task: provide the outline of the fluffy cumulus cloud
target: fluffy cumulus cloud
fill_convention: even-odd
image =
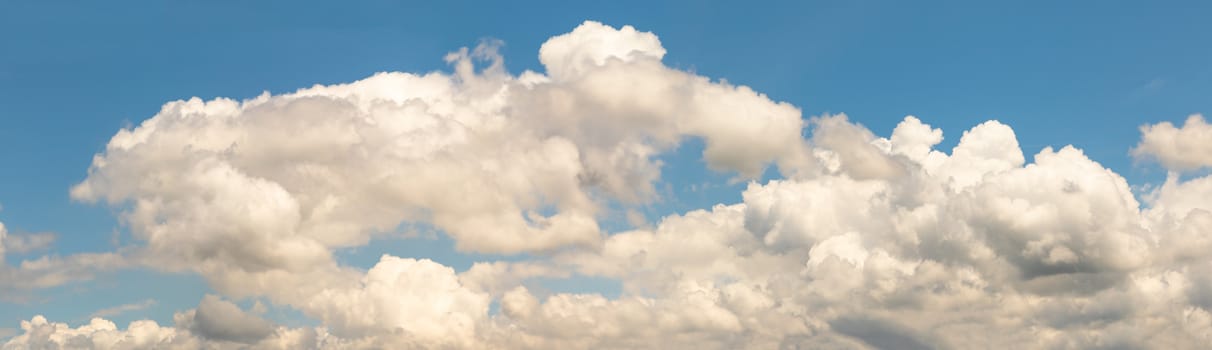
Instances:
[[[54,323],[41,316],[37,316],[30,320],[21,322],[22,334],[8,341],[2,348],[7,349],[53,349],[64,348],[121,349],[196,348],[200,347],[199,340],[170,327],[162,327],[155,322],[146,320],[133,322],[124,330],[119,330],[113,322],[99,318],[92,319],[88,324],[73,328],[64,323]]]
[[[1182,127],[1175,127],[1171,122],[1163,122],[1156,124],[1141,126],[1142,140],[1133,150],[1133,155],[1142,158],[1151,158],[1160,163],[1168,169],[1181,171],[1212,167],[1212,126],[1205,121],[1202,115],[1196,114],[1188,117]]]
[[[156,321],[144,320],[133,321],[124,329],[119,329],[114,322],[100,318],[92,318],[88,323],[74,328],[65,323],[50,322],[44,316],[36,316],[30,320],[21,322],[21,334],[0,345],[0,349],[221,349],[296,349],[319,348],[351,348],[350,344],[331,337],[322,329],[273,327],[266,321],[246,313],[233,304],[213,296],[207,296],[196,309],[178,313],[174,317],[175,326],[161,326]]]
[[[228,99],[175,101],[135,128],[120,131],[94,159],[87,178],[71,190],[73,198],[116,206],[139,244],[114,254],[129,263],[201,274],[220,295],[207,295],[195,309],[179,312],[170,326],[139,320],[122,329],[101,318],[76,327],[35,316],[4,348],[445,348],[953,349],[976,348],[1198,348],[1212,342],[1212,176],[1183,180],[1176,175],[1148,193],[1134,194],[1124,178],[1070,146],[1023,152],[1011,127],[991,120],[962,133],[954,149],[936,149],[945,134],[916,117],[907,117],[885,138],[839,114],[805,118],[796,108],[753,91],[663,65],[664,47],[653,33],[586,22],[571,32],[551,38],[538,51],[545,72],[508,73],[492,44],[449,54],[452,73],[380,73],[363,80],[238,101]],[[607,233],[599,222],[613,210],[655,201],[663,164],[656,158],[689,138],[701,139],[706,166],[742,179],[755,179],[773,165],[782,176],[764,183],[750,182],[740,201],[668,216],[651,226]],[[429,225],[452,238],[461,251],[515,255],[516,259],[481,262],[461,272],[433,261],[385,255],[367,271],[340,264],[333,252],[392,234],[409,224]],[[1179,171],[1207,166],[1208,125],[1194,116],[1181,129],[1167,123],[1143,127],[1136,153]],[[525,281],[577,275],[620,281],[620,296],[533,291]],[[321,326],[294,328],[276,325],[232,302],[259,297],[317,320]]]

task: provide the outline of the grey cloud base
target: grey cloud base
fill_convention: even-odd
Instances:
[[[72,189],[73,198],[129,207],[122,215],[140,244],[117,253],[125,263],[201,274],[222,297],[208,295],[196,309],[179,312],[171,327],[140,320],[121,330],[103,318],[75,328],[35,316],[2,348],[407,348],[914,349],[1021,348],[1198,348],[1212,343],[1212,237],[1212,177],[1168,181],[1137,200],[1125,179],[1071,147],[1038,151],[1028,163],[1011,128],[992,120],[966,131],[949,154],[935,149],[944,133],[910,116],[884,138],[838,114],[804,119],[798,109],[753,91],[667,67],[660,60],[666,52],[654,34],[588,22],[571,32],[551,39],[539,50],[546,72],[509,75],[491,45],[450,54],[453,74],[382,73],[360,81],[247,100],[176,101],[136,128],[120,131],[94,160],[87,179]],[[693,136],[705,142],[703,159],[710,168],[752,179],[773,163],[783,178],[747,186],[742,201],[662,218],[654,227],[607,233],[598,226],[612,204],[637,205],[656,199],[662,164],[655,157]],[[449,235],[463,252],[529,253],[530,260],[482,262],[461,273],[433,261],[386,256],[366,272],[338,263],[334,250],[359,246],[406,222],[426,223]],[[612,299],[596,294],[538,293],[523,286],[526,279],[576,274],[615,279],[623,284],[622,296]],[[1183,169],[1208,165],[1188,147],[1168,147],[1163,133],[1186,135],[1203,131],[1149,126],[1137,151]],[[262,297],[322,322],[316,329],[276,326],[224,299]]]

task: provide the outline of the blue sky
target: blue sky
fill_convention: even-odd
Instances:
[[[541,43],[588,20],[654,32],[667,51],[665,65],[752,88],[801,109],[805,117],[841,112],[884,137],[905,115],[914,115],[946,133],[941,150],[955,145],[962,131],[991,118],[1013,127],[1028,158],[1045,146],[1077,145],[1092,159],[1118,172],[1134,185],[1161,183],[1165,170],[1133,161],[1128,149],[1140,138],[1139,125],[1164,121],[1180,122],[1190,114],[1212,112],[1211,3],[1149,2],[1114,4],[1099,2],[972,2],[814,1],[742,3],[666,2],[566,2],[404,4],[385,0],[352,3],[199,1],[62,2],[17,0],[0,2],[0,219],[12,233],[54,232],[58,238],[49,252],[56,255],[108,251],[131,240],[114,207],[71,201],[68,188],[86,178],[90,161],[119,129],[137,124],[155,114],[164,102],[192,97],[249,99],[265,91],[277,94],[313,85],[349,82],[383,71],[424,72],[449,69],[442,56],[492,37],[506,42],[501,52],[511,73],[543,69],[536,54]],[[0,302],[0,327],[12,327],[38,313],[77,325],[99,309],[151,299],[158,301],[145,310],[112,316],[119,325],[142,317],[170,323],[173,312],[192,308],[210,288],[199,276],[131,269],[39,292],[30,300]],[[745,183],[728,183],[729,175],[708,172],[700,160],[701,143],[690,142],[663,158],[666,164],[662,200],[642,208],[649,220],[719,203],[738,203]],[[429,258],[463,271],[475,261],[499,256],[455,253],[451,239],[440,236],[433,241],[390,240],[338,253],[344,262],[366,269],[383,253]],[[557,291],[618,293],[617,283],[590,278],[538,283]],[[290,310],[277,310],[266,316],[284,323],[298,316]],[[10,264],[48,251],[6,255]],[[714,183],[717,187],[691,191],[690,184]],[[621,217],[602,224],[623,226]]]

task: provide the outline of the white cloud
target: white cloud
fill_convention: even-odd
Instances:
[[[630,25],[618,29],[596,22],[585,22],[569,33],[552,37],[541,46],[539,56],[541,63],[545,66],[547,75],[557,79],[576,78],[608,64],[609,59],[624,62],[647,59],[659,61],[666,52],[655,34],[647,32],[640,32]]]
[[[29,321],[21,321],[21,328],[23,333],[5,343],[2,349],[65,348],[113,349],[199,349],[198,340],[173,328],[160,327],[156,322],[144,320],[132,322],[125,330],[119,330],[113,322],[96,317],[88,324],[73,328],[63,323],[54,323],[41,316],[37,316]]]
[[[38,315],[27,321],[22,321],[20,334],[0,344],[0,349],[240,349],[355,349],[366,348],[374,343],[363,340],[338,338],[330,334],[323,328],[289,328],[275,325],[242,310],[233,303],[212,295],[206,295],[197,308],[177,313],[173,317],[175,325],[163,326],[154,321],[146,320],[133,321],[124,329],[118,328],[113,322],[100,317],[94,317],[87,323],[74,327],[67,324],[49,321],[44,316]]]
[[[47,255],[21,260],[15,264],[8,264],[6,252],[24,253],[47,248],[55,239],[54,234],[44,233],[17,235],[9,233],[3,223],[0,223],[0,301],[11,302],[24,302],[29,300],[31,290],[58,286],[75,281],[92,279],[97,273],[121,268],[129,265],[128,259],[119,252],[89,253],[80,253],[62,257],[55,255]]]
[[[41,289],[61,286],[76,282],[92,280],[102,273],[128,267],[130,263],[120,255],[115,253],[81,253],[64,257],[46,256],[31,260],[25,260],[14,266],[0,266],[0,302],[23,303],[39,300],[39,294],[34,292]]]
[[[1044,149],[1026,166],[1008,127],[988,122],[970,131],[950,155],[897,144],[901,139],[913,144],[936,143],[942,136],[919,132],[927,137],[896,137],[886,149],[906,157],[894,158],[908,173],[892,178],[867,176],[870,170],[839,167],[817,176],[750,185],[741,204],[666,218],[654,231],[631,231],[610,236],[601,252],[562,257],[583,273],[619,278],[629,295],[646,295],[645,307],[613,307],[676,316],[659,305],[688,299],[683,291],[690,285],[742,326],[732,331],[700,324],[662,329],[638,315],[632,321],[656,330],[663,338],[641,332],[595,337],[582,335],[569,338],[597,346],[627,346],[607,339],[656,340],[687,336],[715,347],[764,347],[797,344],[807,347],[919,346],[929,348],[958,348],[1024,346],[1034,348],[1141,347],[1163,339],[1174,348],[1192,348],[1209,341],[1208,309],[1201,306],[1212,293],[1199,271],[1206,271],[1209,254],[1198,235],[1212,221],[1204,208],[1212,207],[1204,192],[1206,179],[1170,183],[1158,190],[1151,208],[1143,213],[1124,180],[1074,148]],[[543,303],[567,304],[565,297],[534,301],[514,294],[502,300],[528,306],[505,310],[509,318],[535,318]],[[934,130],[908,117],[901,127]],[[594,321],[624,327],[612,317],[590,316]],[[843,146],[869,149],[865,136]],[[672,343],[678,347],[704,347],[684,338]],[[862,134],[838,128],[850,136]]]
[[[345,288],[331,288],[317,294],[304,305],[299,306],[303,311],[315,315],[333,329],[334,333],[349,337],[362,337],[370,335],[393,334],[405,339],[443,346],[469,346],[474,343],[477,324],[487,315],[490,300],[487,294],[467,289],[459,280],[453,269],[428,260],[403,259],[385,255],[356,285]]]
[[[76,328],[35,317],[6,348],[79,344],[84,347],[419,348],[841,348],[1195,348],[1212,342],[1212,239],[1212,178],[1171,179],[1138,202],[1124,178],[1070,146],[1039,151],[1028,163],[1010,126],[991,120],[964,132],[950,153],[935,149],[944,132],[907,116],[886,139],[838,114],[802,120],[798,109],[753,91],[666,67],[660,61],[665,52],[655,34],[587,22],[570,33],[552,38],[539,51],[546,71],[509,76],[491,45],[450,54],[454,74],[382,73],[351,84],[321,86],[239,102],[225,99],[172,102],[139,127],[119,132],[95,159],[88,178],[71,190],[74,198],[130,205],[124,216],[141,247],[135,256],[145,265],[201,273],[222,296],[207,296],[196,309],[179,313],[172,328],[145,322],[120,330],[101,318]],[[702,137],[707,166],[753,179],[775,163],[784,177],[764,183],[751,182],[739,202],[691,211],[628,231],[603,235],[596,220],[617,203],[627,209],[654,199],[662,165],[655,157],[688,137]],[[461,273],[435,262],[385,255],[366,272],[338,264],[332,251],[356,246],[409,221],[430,224],[451,236],[464,251],[518,254],[512,261],[481,262]],[[1154,156],[1173,170],[1204,166],[1188,145],[1202,120],[1177,129],[1167,124],[1146,128],[1137,153]],[[525,286],[527,279],[578,275],[619,280],[623,294],[615,299],[592,293],[535,293]],[[229,302],[252,295],[296,309],[324,324],[316,328],[277,327]]]
[[[1135,157],[1154,159],[1169,170],[1180,171],[1193,170],[1206,167],[1212,167],[1212,126],[1205,121],[1202,115],[1194,114],[1188,117],[1182,127],[1176,127],[1169,122],[1140,126],[1142,137],[1140,143],[1131,151]]]
[[[6,228],[2,222],[0,222],[0,266],[5,265],[5,260],[6,246],[5,242],[8,240],[7,236],[7,232]]]
[[[821,157],[829,162],[828,167],[830,171],[846,173],[857,180],[898,178],[904,175],[904,168],[888,156],[886,151],[876,144],[876,137],[868,130],[862,126],[850,123],[847,116],[843,115],[827,116],[813,119],[814,132],[812,138],[813,145],[818,146],[817,151]]]
[[[266,349],[352,349],[365,348],[367,344],[333,337],[322,329],[277,327],[254,343],[244,342],[245,338],[229,339],[207,338],[205,333],[195,333],[189,326],[197,324],[184,323],[173,326],[162,326],[153,321],[143,320],[131,322],[125,329],[120,329],[111,321],[101,318],[94,318],[89,322],[74,328],[67,324],[52,322],[40,315],[21,323],[21,334],[8,340],[0,346],[3,350],[34,349],[179,349]],[[247,324],[218,325],[234,332],[247,334],[250,330],[230,328]],[[184,313],[179,313],[176,318],[180,321],[193,315],[194,309]]]
[[[653,157],[687,137],[698,136],[706,141],[705,160],[714,168],[757,177],[769,163],[791,164],[804,153],[798,109],[749,90],[666,67],[659,60],[663,50],[653,34],[587,22],[572,33],[551,39],[540,52],[550,76],[527,72],[518,77],[508,76],[491,46],[451,54],[454,75],[384,73],[350,84],[314,87],[279,96],[265,95],[241,102],[226,99],[173,101],[139,127],[119,132],[94,160],[88,178],[71,190],[74,199],[131,204],[124,215],[135,238],[146,242],[146,256],[154,267],[202,272],[221,292],[243,295],[262,294],[294,274],[328,271],[319,279],[346,278],[332,260],[331,249],[365,244],[371,237],[409,221],[432,224],[454,238],[460,250],[501,253],[542,252],[570,246],[593,247],[602,241],[597,218],[607,201],[638,203],[653,199],[661,165]],[[476,72],[475,60],[489,60],[491,65]]]
[[[121,314],[145,309],[155,305],[158,302],[154,299],[146,299],[139,302],[120,305],[99,310],[93,313],[90,317],[95,318],[99,318],[110,317]]]
[[[0,257],[5,250],[12,253],[26,253],[45,249],[52,245],[57,237],[54,233],[44,232],[39,233],[32,233],[20,235],[6,235],[0,232]],[[3,230],[2,226],[0,226],[0,230]]]

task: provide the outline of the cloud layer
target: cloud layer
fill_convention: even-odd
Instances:
[[[94,159],[87,178],[71,190],[73,198],[117,207],[139,244],[114,255],[126,263],[201,274],[221,296],[206,296],[195,309],[178,313],[171,327],[140,320],[122,330],[100,317],[79,328],[34,317],[3,348],[50,347],[137,348],[762,348],[912,349],[917,348],[1195,348],[1212,342],[1212,237],[1212,178],[1171,179],[1138,200],[1124,179],[1072,147],[1046,148],[1026,158],[1011,127],[991,120],[964,132],[953,150],[936,150],[944,132],[909,116],[884,138],[838,114],[804,119],[797,108],[751,90],[664,66],[665,50],[654,34],[587,21],[572,32],[549,39],[538,52],[545,71],[509,75],[492,43],[448,55],[453,73],[381,73],[363,80],[238,101],[228,99],[173,101],[138,127],[120,131]],[[653,227],[606,233],[599,221],[611,211],[656,200],[662,165],[656,157],[690,138],[702,139],[708,168],[754,180],[773,164],[782,177],[765,183],[751,182],[739,202],[664,217]],[[520,255],[527,259],[478,263],[462,273],[433,261],[386,255],[366,272],[338,263],[333,251],[362,245],[408,224],[429,225],[452,237],[460,251]],[[1208,125],[1194,116],[1181,129],[1167,123],[1142,128],[1142,142],[1133,151],[1178,171],[1208,166],[1199,149]],[[537,277],[565,277],[575,274],[621,281],[622,296],[533,292],[522,283]],[[259,296],[320,321],[319,328],[291,328],[275,325],[229,301]]]

